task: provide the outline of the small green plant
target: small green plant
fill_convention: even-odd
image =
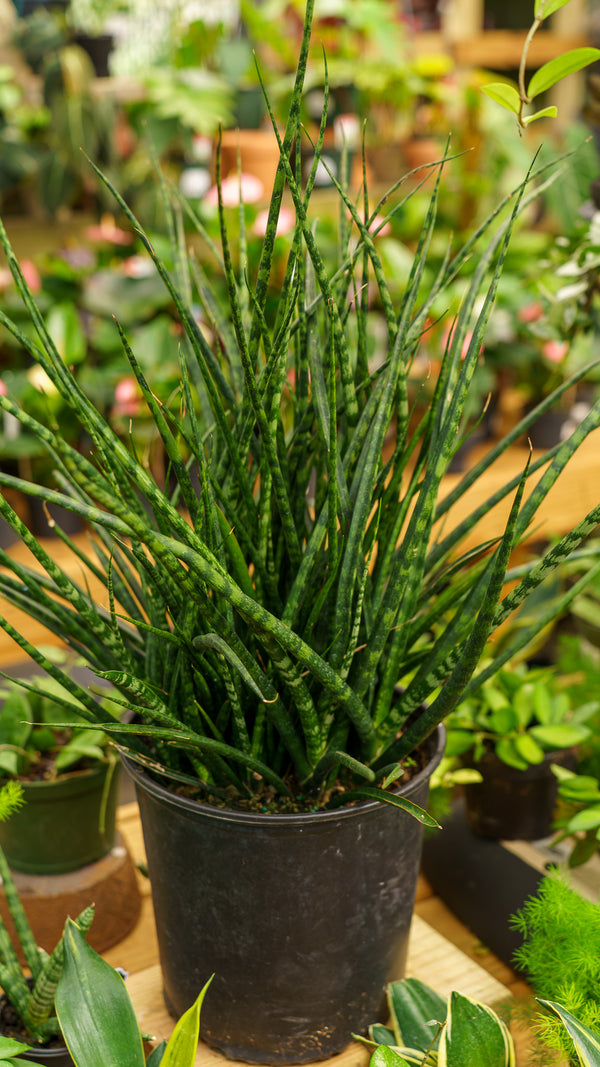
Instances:
[[[55,994],[64,963],[64,936],[50,955],[37,945],[4,854],[0,848],[0,876],[8,908],[15,928],[17,940],[30,973],[29,979],[25,974],[4,922],[0,917],[0,986],[22,1022],[23,1034],[32,1046],[43,1046],[62,1033],[54,1008]],[[21,786],[15,781],[8,781],[0,792],[0,821],[9,818],[23,803]],[[83,936],[91,926],[95,909],[91,904],[79,915],[76,922]]]
[[[148,1067],[194,1067],[199,1036],[200,1010],[211,979],[204,986],[193,1005],[178,1020],[168,1042],[162,1042],[145,1061],[142,1035],[125,984],[119,974],[88,945],[77,924],[67,919],[64,935],[65,960],[56,995],[56,1010],[66,1043],[76,1067],[104,1067],[108,1064],[139,1067],[146,1062]]]
[[[591,735],[586,723],[599,710],[600,702],[591,701],[574,709],[568,690],[563,688],[554,668],[546,666],[530,667],[524,662],[504,668],[486,680],[474,695],[461,703],[448,720],[447,756],[462,756],[468,753],[476,762],[491,749],[502,762],[521,770],[542,762],[547,752],[579,745]]]
[[[524,971],[537,997],[558,1003],[600,1038],[600,906],[583,898],[571,888],[564,876],[555,871],[542,879],[535,895],[529,898],[511,920],[512,927],[523,935],[523,943],[513,956],[517,966]],[[548,1048],[560,1050],[571,1056],[573,1050],[567,1034],[558,1017],[542,1015],[536,1024],[541,1038]]]
[[[429,986],[414,977],[389,984],[386,991],[391,1023],[390,1028],[375,1024],[369,1027],[369,1044],[375,1045],[370,1061],[370,1067],[429,1067],[473,1063],[480,1067],[512,1067],[515,1063],[515,1052],[512,1038],[506,1025],[491,1008],[463,994],[452,992],[448,998],[442,997]]]
[[[535,0],[534,20],[529,30],[523,49],[519,68],[518,87],[506,82],[497,82],[488,84],[482,87],[483,92],[502,106],[516,115],[519,128],[524,129],[534,121],[547,117],[557,117],[557,106],[545,107],[531,114],[526,114],[525,110],[535,99],[569,75],[586,67],[600,58],[600,50],[588,46],[571,50],[547,62],[533,74],[527,85],[525,83],[527,60],[530,43],[544,21],[570,1],[568,0]]]
[[[114,761],[115,756],[109,748],[107,735],[88,727],[86,721],[78,715],[79,705],[64,687],[52,677],[33,676],[30,680],[10,680],[0,692],[0,776],[54,778],[75,768],[79,769],[97,761]],[[48,656],[62,664],[65,656],[55,656],[53,649],[47,649]],[[60,725],[67,714],[73,725],[68,728]],[[111,707],[108,696],[101,700],[105,708]]]
[[[552,770],[558,780],[558,793],[560,804],[559,814],[554,825],[559,832],[553,843],[557,844],[569,838],[573,840],[573,846],[570,853],[568,863],[570,867],[580,866],[588,861],[600,848],[600,781],[591,775],[576,773],[562,767],[553,765]]]

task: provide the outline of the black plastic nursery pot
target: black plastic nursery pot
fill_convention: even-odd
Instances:
[[[34,1049],[16,1057],[17,1061],[21,1059],[33,1062],[48,1067],[76,1067],[73,1060],[65,1045],[60,1047],[43,1049]]]
[[[36,1047],[15,1057],[15,1061],[24,1060],[49,1067],[75,1067],[73,1059],[65,1045],[57,1039],[53,1045],[42,1047]],[[19,1032],[22,1024],[18,1015],[6,995],[2,994],[0,998],[0,1031],[3,1035],[12,1037],[24,1044],[29,1044],[26,1036]]]
[[[70,773],[53,780],[21,781],[25,803],[8,821],[0,823],[0,844],[12,869],[30,874],[60,874],[79,869],[106,856],[114,846],[118,785],[121,767],[119,763],[98,762],[93,768]]]
[[[551,832],[558,789],[557,780],[551,770],[551,763],[559,764],[572,770],[576,767],[576,753],[574,749],[563,749],[546,753],[542,764],[532,764],[522,771],[500,761],[493,752],[486,752],[480,760],[467,763],[482,773],[482,781],[464,786],[466,819],[473,832],[482,837],[498,840],[537,840],[548,836]]]
[[[422,846],[422,826],[413,817],[385,803],[371,802],[336,811],[278,815],[222,810],[175,794],[126,761],[136,785],[153,896],[165,1001],[170,1012],[178,1016],[192,1003],[210,974],[215,976],[202,1006],[201,1038],[231,1058],[264,1064],[310,1062],[332,1056],[385,1011],[384,988],[389,979],[403,977]],[[444,744],[443,728],[428,741],[428,763],[400,792],[422,806],[427,804],[430,777],[441,758]]]

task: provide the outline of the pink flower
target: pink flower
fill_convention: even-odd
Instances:
[[[35,264],[30,259],[25,259],[21,261],[21,269],[26,282],[29,288],[33,292],[40,292],[42,285],[41,278],[38,270]]]
[[[151,260],[139,255],[133,255],[122,261],[121,268],[124,274],[128,277],[137,279],[152,276],[156,269]]]
[[[5,383],[1,378],[0,381],[0,396],[7,396],[8,394],[8,389]]]
[[[369,228],[369,232],[377,236],[385,236],[391,234],[391,225],[389,221],[384,221],[384,217],[378,214],[374,218]]]
[[[467,330],[465,334],[461,350],[461,359],[465,360],[473,337],[473,331]],[[453,322],[452,326],[446,329],[443,336],[443,343],[444,349],[449,348],[453,337],[455,326]],[[480,357],[484,350],[484,345],[482,344],[479,350]]]
[[[136,379],[130,376],[122,379],[118,382],[115,388],[115,402],[113,406],[112,413],[114,417],[125,416],[133,417],[139,413],[141,406],[141,400]]]
[[[251,174],[243,173],[239,174],[232,174],[221,181],[221,193],[224,206],[229,207],[239,206],[240,201],[245,204],[252,204],[261,200],[264,194],[264,187],[260,179]],[[218,206],[218,187],[214,184],[208,191],[204,199],[206,203],[212,206]]]
[[[87,227],[84,232],[85,237],[89,240],[97,242],[103,242],[122,246],[126,246],[132,243],[133,239],[132,234],[125,231],[116,226],[114,219],[111,215],[103,215],[99,224]]]
[[[543,308],[539,301],[535,301],[522,306],[518,311],[517,316],[518,320],[523,323],[526,324],[536,321],[543,315]]]
[[[295,224],[295,215],[289,208],[283,207],[280,210],[277,225],[276,236],[281,236],[293,231]],[[266,208],[258,214],[252,227],[252,232],[255,236],[264,237],[266,233],[269,212]]]
[[[542,347],[543,356],[551,362],[558,364],[565,358],[569,349],[569,345],[567,341],[561,341],[554,339],[546,342]]]

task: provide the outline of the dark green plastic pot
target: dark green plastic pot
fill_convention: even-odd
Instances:
[[[22,781],[25,805],[7,821],[0,824],[0,844],[12,869],[31,874],[60,874],[75,870],[100,859],[112,850],[115,839],[115,826],[120,764],[99,762],[93,768],[65,774],[55,780],[41,781]]]
[[[171,1014],[179,1016],[190,1006],[208,977],[215,975],[202,1007],[201,1038],[233,1059],[265,1064],[310,1062],[335,1055],[385,1011],[384,987],[390,979],[403,977],[422,845],[422,826],[415,819],[385,803],[371,802],[335,811],[276,815],[223,810],[172,793],[131,763],[125,762],[135,781],[140,808],[156,921],[165,1001]],[[429,780],[443,753],[444,735],[441,729],[428,743],[427,764],[400,792],[424,807],[427,803]]]

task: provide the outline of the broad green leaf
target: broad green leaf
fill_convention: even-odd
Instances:
[[[584,831],[600,827],[600,804],[586,809],[577,813],[570,819],[568,824],[569,830],[573,832]]]
[[[0,1056],[4,1057],[5,1059],[16,1055],[22,1052],[31,1051],[31,1046],[22,1043],[5,1035],[0,1035]]]
[[[381,1045],[376,1048],[372,1054],[369,1063],[369,1067],[410,1067],[409,1062],[396,1051],[387,1045]]]
[[[490,83],[482,87],[482,91],[493,100],[514,114],[518,115],[521,105],[519,93],[515,87],[506,83],[501,82],[499,83]]]
[[[543,747],[551,749],[568,748],[575,746],[583,742],[590,733],[585,727],[572,726],[567,724],[536,725],[530,729],[530,733]]]
[[[16,1059],[0,1059],[0,1067],[39,1067],[39,1062],[37,1063],[28,1059],[24,1059],[19,1055],[18,1059],[18,1063]]]
[[[393,1046],[397,1044],[397,1037],[391,1029],[381,1024],[374,1024],[369,1027],[368,1031],[370,1040],[379,1045]]]
[[[426,984],[413,977],[404,980],[391,983],[387,991],[388,1004],[393,1028],[396,1035],[396,1044],[424,1050],[429,1048],[447,1014],[447,1001]]]
[[[76,364],[85,359],[87,352],[87,341],[77,309],[73,303],[53,304],[47,316],[46,324],[49,334],[52,338],[61,357],[69,364]]]
[[[577,841],[568,858],[568,867],[572,869],[584,864],[588,862],[593,855],[598,851],[598,838],[590,835],[587,835]]]
[[[447,739],[445,753],[448,756],[462,755],[473,747],[474,741],[474,736],[471,730],[449,729],[447,735]]]
[[[13,691],[2,706],[0,717],[0,745],[8,744],[24,748],[31,731],[32,711],[26,698],[21,692]]]
[[[565,77],[600,59],[600,49],[587,47],[571,50],[547,62],[533,74],[527,89],[527,95],[531,100],[547,90]]]
[[[548,117],[549,118],[554,118],[558,115],[558,110],[556,106],[552,105],[536,112],[531,115],[523,117],[523,125],[526,126],[539,119]]]
[[[543,682],[539,682],[535,684],[533,691],[533,706],[536,717],[539,723],[546,724],[552,721],[554,703],[552,695],[547,685]]]
[[[119,974],[90,947],[74,922],[68,918],[64,938],[65,956],[63,972],[58,985],[56,997],[56,1011],[67,1046],[77,1067],[104,1067],[108,1064],[125,1064],[129,1067],[144,1067],[145,1061],[141,1035],[136,1016],[124,983]]]
[[[528,764],[537,764],[542,762],[544,758],[544,751],[536,742],[530,732],[518,736],[514,740],[514,744],[517,751],[522,758],[526,760]]]
[[[490,730],[497,735],[502,736],[510,733],[519,727],[519,719],[514,709],[507,706],[490,713],[489,720]]]
[[[146,1062],[146,1067],[157,1067],[161,1064],[166,1046],[166,1041],[163,1040],[151,1053]]]
[[[453,992],[450,998],[448,1018],[443,1031],[439,1049],[439,1067],[509,1067],[515,1063],[515,1055],[512,1039],[505,1025],[491,1009],[464,995]]]
[[[534,15],[536,19],[545,19],[567,4],[571,0],[536,0],[534,11]]]
[[[495,747],[495,754],[502,762],[517,769],[524,770],[528,766],[528,762],[519,752],[516,747],[513,739],[509,738],[497,740]]]
[[[193,1067],[196,1057],[200,1028],[200,1011],[207,990],[212,980],[212,975],[202,989],[193,1005],[179,1018],[168,1042],[161,1063],[161,1067]]]
[[[560,1005],[555,1002],[538,998],[538,1002],[553,1012],[560,1018],[575,1046],[582,1067],[600,1067],[600,1037],[577,1019]]]

